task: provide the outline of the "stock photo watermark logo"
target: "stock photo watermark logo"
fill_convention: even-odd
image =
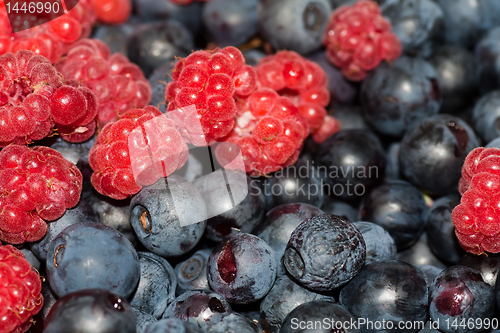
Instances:
[[[65,14],[72,9],[78,4],[79,0],[40,0],[36,1],[30,0],[3,0],[5,9],[13,32],[15,33],[23,31],[46,23],[52,21]]]
[[[172,122],[176,125],[184,124],[188,121],[192,125],[188,128],[190,136],[196,136],[198,146],[203,142],[199,139],[204,137],[201,122],[192,120],[197,118],[197,111],[195,105],[191,105],[168,112],[164,115],[151,119],[132,131],[128,138],[128,146],[134,179],[139,183],[151,172],[162,175],[164,180],[154,183],[154,189],[169,191],[174,203],[175,211],[181,226],[187,226],[221,214],[233,208],[245,199],[249,191],[246,173],[240,170],[245,170],[243,157],[239,146],[233,143],[221,142],[209,145],[205,141],[204,149],[206,149],[205,160],[210,166],[211,172],[196,179],[190,183],[198,190],[205,202],[209,202],[210,189],[198,188],[202,184],[225,184],[227,190],[225,194],[228,198],[231,205],[217,208],[211,207],[193,207],[186,204],[184,198],[184,189],[189,183],[169,182],[169,177],[175,170],[170,167],[168,162],[175,154],[170,149],[168,130],[172,129]],[[192,144],[189,149],[198,148]]]

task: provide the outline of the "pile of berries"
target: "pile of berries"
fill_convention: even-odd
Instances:
[[[348,6],[342,6],[338,8],[332,13],[327,29],[326,29],[323,42],[326,47],[326,55],[328,60],[333,64],[341,69],[345,77],[353,81],[362,81],[366,76],[367,72],[376,68],[382,60],[392,61],[396,59],[401,55],[402,49],[401,43],[396,35],[391,32],[391,23],[381,15],[380,9],[377,3],[373,1],[358,1],[352,7]]]

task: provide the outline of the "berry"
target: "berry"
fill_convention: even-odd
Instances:
[[[41,293],[41,283],[39,275],[33,270],[21,251],[10,245],[0,245],[0,322],[1,332],[12,333],[18,333],[27,332],[33,321],[33,315],[37,314],[41,309],[43,304],[43,297]]]
[[[352,7],[346,6],[342,6],[338,8],[331,14],[329,22],[325,32],[323,42],[326,47],[326,54],[329,61],[336,66],[342,69],[344,76],[353,81],[361,81],[366,77],[367,71],[372,70],[378,66],[382,60],[392,61],[396,59],[401,55],[402,49],[401,43],[396,35],[391,32],[391,24],[381,14],[380,8],[376,2],[372,1],[363,0],[355,3]]]
[[[453,209],[452,215],[452,219],[455,226],[455,232],[461,246],[468,252],[475,254],[480,254],[486,252],[496,253],[500,252],[500,248],[498,240],[500,229],[500,217],[494,207],[500,207],[500,196],[498,195],[500,191],[500,149],[479,147],[471,151],[467,156],[462,168],[462,177],[459,183],[459,190],[462,195],[460,204]]]
[[[31,149],[25,146],[12,144],[0,151],[0,187],[4,190],[0,195],[0,239],[13,244],[19,244],[27,241],[31,242],[39,240],[45,235],[47,228],[45,221],[52,221],[61,217],[67,209],[76,206],[79,200],[82,187],[82,175],[76,166],[63,158],[61,154],[51,148],[39,146]]]
[[[102,130],[89,154],[89,163],[94,172],[91,178],[94,188],[100,193],[115,199],[121,200],[139,192],[142,186],[151,185],[162,177],[166,177],[186,163],[188,150],[179,133],[175,128],[173,122],[162,115],[160,111],[151,105],[141,109],[132,109],[123,114],[118,121],[106,125]]]
[[[125,22],[129,17],[131,13],[132,9],[132,0],[94,0],[93,5],[97,18],[101,21],[108,24],[119,24]]]

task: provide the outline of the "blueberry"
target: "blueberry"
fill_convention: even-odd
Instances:
[[[81,163],[88,164],[88,159],[89,153],[95,143],[96,135],[81,143],[73,143],[66,141],[59,137],[57,139],[54,143],[50,145],[51,148],[56,150],[63,155],[63,157],[76,165],[80,167]]]
[[[257,10],[258,0],[212,0],[203,7],[202,15],[203,22],[210,41],[221,47],[232,45],[240,45],[244,43],[257,32]]]
[[[392,32],[395,33],[401,42],[404,54],[417,55],[426,57],[431,54],[436,38],[442,29],[443,11],[433,0],[385,0],[381,7],[382,15],[390,21],[392,25]]]
[[[150,324],[146,329],[144,333],[202,333],[202,330],[197,326],[189,322],[182,320],[174,318],[167,319],[163,319],[156,322]]]
[[[426,276],[428,283],[428,287],[430,287],[430,284],[445,268],[443,268],[431,265],[420,265],[422,266],[417,266],[424,274]]]
[[[282,275],[286,273],[285,269],[282,262],[282,258],[291,235],[294,230],[304,221],[314,216],[321,215],[325,213],[318,208],[307,204],[296,203],[294,204],[288,204],[279,206],[274,208],[267,213],[263,223],[253,232],[259,237],[265,241],[274,251],[278,265],[278,275]]]
[[[284,265],[288,272],[303,286],[314,291],[324,291],[331,290],[345,284],[356,275],[365,263],[366,253],[366,246],[362,234],[351,222],[336,215],[326,214],[313,217],[301,223],[292,233],[283,257]]]
[[[123,24],[119,25],[108,25],[104,24],[97,26],[93,33],[92,37],[100,40],[108,45],[111,53],[120,53],[128,57],[128,46],[130,38],[139,22],[138,17],[132,22],[127,22]]]
[[[410,247],[398,252],[396,256],[397,260],[406,262],[416,266],[431,265],[444,269],[448,266],[440,260],[432,251],[429,246],[427,232],[423,231],[425,232],[418,238],[417,242],[411,245]],[[454,238],[457,236],[453,236]]]
[[[302,287],[290,279],[286,274],[277,279],[273,287],[260,304],[260,315],[263,326],[267,332],[278,332],[287,315],[298,306],[301,304],[317,300],[326,300],[334,302],[335,300],[331,297],[316,293]]]
[[[47,253],[46,267],[48,280],[52,289],[59,298],[75,291],[93,288],[106,289],[124,297],[129,297],[137,285],[140,275],[140,267],[138,255],[131,243],[118,231],[99,223],[77,223],[67,227],[53,239]]]
[[[368,74],[361,87],[360,98],[364,113],[367,120],[375,129],[382,134],[398,138],[402,136],[408,127],[413,121],[426,118],[437,113],[440,108],[442,100],[440,89],[439,75],[430,63],[420,58],[413,58],[402,56],[391,64],[383,63],[374,70]]]
[[[132,309],[135,315],[136,321],[136,329],[137,333],[144,333],[146,328],[152,323],[157,321],[157,319],[151,315],[144,312],[134,307],[132,307]]]
[[[40,312],[41,312],[41,316],[44,321],[45,321],[51,309],[57,301],[58,300],[54,293],[50,288],[48,281],[44,281],[46,282],[42,283],[41,293],[43,297],[43,306]]]
[[[256,66],[266,55],[265,53],[257,49],[249,49],[251,50],[244,51],[242,52],[245,58],[245,63],[248,65],[252,66]]]
[[[276,278],[277,265],[274,250],[264,241],[257,236],[245,233],[241,233],[227,236],[217,245],[209,257],[207,269],[209,284],[214,291],[224,296],[230,303],[239,304],[249,304],[264,297],[270,290]]]
[[[451,212],[460,202],[460,197],[457,195],[450,195],[437,199],[431,207],[428,214],[426,225],[428,244],[435,255],[445,262],[452,264],[456,264],[463,258],[465,251],[461,248],[455,235],[455,227],[451,218]]]
[[[416,186],[434,195],[444,195],[458,190],[458,182],[461,176],[461,169],[466,156],[470,151],[479,146],[479,143],[474,132],[465,121],[457,117],[444,114],[440,114],[417,121],[405,134],[402,140],[399,157],[401,173]]]
[[[259,2],[258,12],[259,30],[264,39],[270,43],[276,50],[285,49],[292,50],[302,54],[307,54],[313,52],[321,47],[323,34],[327,24],[331,12],[331,8],[328,0],[269,0]]]
[[[19,249],[23,254],[25,258],[34,269],[39,270],[40,270],[40,266],[41,264],[39,260],[31,250],[27,248],[22,247],[24,248],[19,248]]]
[[[164,257],[178,256],[188,252],[196,245],[201,238],[206,226],[206,211],[203,199],[193,185],[179,176],[174,175],[167,178],[158,180],[155,184],[144,188],[132,198],[130,206],[130,221],[141,243],[151,252]],[[202,221],[182,226],[181,221]]]
[[[345,199],[356,200],[365,194],[369,189],[382,181],[384,176],[386,163],[384,151],[379,139],[374,135],[364,130],[358,129],[342,130],[333,135],[320,145],[315,159],[316,163],[316,168],[314,173],[323,179],[324,187],[324,191],[329,194]]]
[[[454,325],[454,323],[469,322],[474,321],[478,319],[483,320],[492,318],[495,306],[495,294],[493,288],[482,280],[481,274],[477,271],[468,267],[456,265],[444,270],[432,283],[429,290],[429,312],[430,316],[433,321],[439,321],[439,330],[446,333],[450,332],[469,333],[484,331],[484,327],[477,325],[468,326]]]
[[[500,148],[500,137],[497,138],[492,140],[484,147],[487,148],[492,147],[496,148]]]
[[[460,262],[459,265],[466,266],[479,271],[484,281],[485,282],[495,288],[500,269],[500,257],[498,254],[480,255],[481,256],[467,254]]]
[[[389,146],[386,151],[386,160],[387,162],[385,174],[385,181],[396,180],[401,179],[401,174],[399,164],[399,155],[401,144],[400,142],[392,142]]]
[[[356,333],[360,332],[358,329],[349,325],[342,326],[341,329],[337,329],[335,325],[339,323],[346,323],[356,322],[356,318],[343,307],[328,301],[322,300],[317,300],[305,303],[298,306],[288,314],[283,323],[279,332],[282,333],[304,333],[308,332],[321,333],[339,332],[352,333]]]
[[[361,107],[358,105],[348,105],[343,104],[339,105],[336,105],[333,110],[333,116],[340,122],[342,130],[353,129],[362,129],[366,131],[371,131],[371,129],[365,120],[362,111]]]
[[[176,294],[179,295],[187,291],[203,289],[211,289],[208,282],[207,267],[209,256],[213,249],[204,249],[195,252],[194,254],[184,261],[175,266],[175,272],[177,279],[177,287]]]
[[[250,333],[259,333],[258,326],[251,320],[240,314],[234,312],[223,316],[220,321],[209,326],[207,333],[225,333],[229,332]]]
[[[204,331],[208,328],[210,324],[219,322],[223,316],[232,313],[232,309],[227,301],[223,296],[208,290],[202,290],[198,291],[188,291],[176,298],[167,308],[162,318],[175,318],[192,323]]]
[[[53,239],[62,231],[67,227],[74,224],[82,222],[83,223],[98,222],[99,220],[92,207],[84,200],[80,200],[77,206],[71,209],[66,210],[66,211],[62,217],[47,224],[47,232],[41,240],[30,244],[30,248],[33,253],[39,260],[44,261],[47,259],[47,253]]]
[[[124,333],[136,333],[135,315],[132,308],[126,299],[118,295],[106,290],[94,289],[89,289],[71,293],[59,299],[50,311],[45,324],[44,333],[113,333],[117,332]]]
[[[159,319],[165,310],[168,304],[175,299],[175,295],[177,280],[173,267],[163,258],[150,252],[138,252],[140,260],[140,270],[141,274],[138,286],[130,300],[131,305],[140,310]]]
[[[167,105],[166,103],[165,92],[166,84],[172,81],[171,77],[167,74],[170,74],[174,66],[174,62],[168,62],[168,61],[159,67],[158,67],[149,75],[148,80],[152,91],[152,95],[150,104],[158,108],[161,112],[165,113]]]
[[[394,240],[385,229],[378,225],[370,222],[359,221],[352,224],[361,232],[366,245],[366,254],[365,265],[375,261],[388,260],[395,259],[397,250]]]
[[[500,137],[500,91],[492,91],[481,97],[475,104],[472,115],[473,119],[473,125],[478,134],[485,142],[489,142],[498,137]]]
[[[322,206],[322,210],[324,213],[336,215],[340,216],[352,222],[357,221],[358,209],[347,203],[336,199],[330,196],[327,196],[323,205]]]
[[[500,37],[500,27],[491,29],[487,34],[486,33],[476,45],[474,51],[476,70],[476,81],[479,91],[483,94],[490,91],[498,89],[500,86],[500,43],[499,45]]]
[[[419,268],[407,263],[393,260],[387,261],[377,261],[365,266],[340,292],[340,303],[356,317],[365,319],[365,324],[359,327],[364,332],[391,332],[410,333],[418,331],[418,327],[414,324],[407,328],[398,328],[399,322],[427,321],[427,307],[428,291],[426,277]],[[384,319],[386,323],[385,327],[378,325],[367,325],[369,321],[381,323]],[[389,330],[388,322],[391,322],[394,329]]]
[[[402,181],[390,181],[372,190],[368,195],[364,197],[360,207],[359,218],[361,220],[375,223],[383,227],[393,238],[399,250],[409,246],[416,242],[418,238],[423,232],[425,225],[425,219],[428,209],[423,194],[416,188],[409,183]]]
[[[139,25],[130,38],[128,52],[130,60],[139,65],[147,77],[152,73],[152,71],[167,62],[174,62],[177,57],[186,57],[194,47],[194,43],[193,38],[189,30],[182,24],[174,20],[168,20],[160,23],[148,23]]]
[[[474,56],[465,48],[451,44],[444,44],[430,57],[429,61],[435,68],[439,76],[439,80],[441,88],[441,93],[443,97],[443,104],[441,109],[441,113],[450,113],[455,114],[472,100],[476,92],[477,88],[475,80],[476,69]]]

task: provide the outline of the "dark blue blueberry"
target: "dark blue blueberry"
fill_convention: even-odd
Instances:
[[[257,33],[257,10],[258,0],[211,0],[204,5],[202,15],[205,30],[208,36],[208,40],[221,47],[232,45],[240,45],[244,43],[251,37]]]
[[[500,27],[491,29],[487,34],[486,33],[476,45],[474,51],[476,70],[476,81],[479,91],[483,94],[490,91],[498,89],[500,86],[500,41]]]
[[[62,231],[67,227],[74,224],[82,222],[82,223],[99,222],[99,220],[93,208],[84,200],[80,200],[77,206],[71,209],[66,210],[63,216],[60,218],[47,224],[47,232],[41,240],[30,244],[30,248],[33,253],[39,260],[44,261],[47,259],[47,253],[53,239]]]
[[[97,289],[89,289],[72,293],[60,298],[52,308],[45,322],[43,333],[136,333],[135,315],[132,308],[126,299],[118,295],[105,290]]]
[[[245,233],[241,233],[227,236],[217,245],[209,257],[207,269],[209,283],[212,289],[226,298],[230,303],[239,304],[248,304],[263,298],[270,290],[276,278],[277,265],[274,250],[263,240],[257,236]]]
[[[19,249],[23,254],[25,258],[29,263],[31,266],[37,270],[40,270],[40,266],[41,264],[39,260],[31,250],[27,248],[22,247],[24,248],[19,248]]]
[[[259,333],[259,330],[257,324],[248,318],[240,314],[235,312],[223,316],[219,322],[213,324],[208,327],[207,333],[225,333],[229,332],[250,333]]]
[[[440,112],[455,114],[472,101],[477,89],[475,80],[476,70],[474,56],[465,48],[451,44],[444,44],[430,57],[429,61],[434,67],[439,76],[439,80],[443,99],[443,103]]]
[[[128,57],[128,48],[130,37],[133,33],[135,28],[141,21],[136,17],[129,21],[119,25],[110,25],[102,24],[96,27],[93,33],[92,37],[100,40],[108,45],[111,53],[120,53]]]
[[[264,221],[254,232],[258,236],[262,239],[274,250],[276,261],[278,264],[278,275],[282,275],[286,273],[286,270],[283,265],[282,258],[291,235],[294,230],[304,221],[314,216],[321,215],[325,213],[318,208],[311,205],[299,203],[289,204],[279,206],[274,208],[268,212]]]
[[[290,279],[286,274],[277,279],[273,287],[260,304],[260,316],[262,324],[266,332],[278,332],[287,315],[298,306],[301,304],[317,300],[327,300],[333,302],[335,301],[333,297],[327,296],[313,292],[307,289],[302,287]]]
[[[59,137],[57,139],[54,143],[50,145],[51,148],[56,150],[63,155],[63,157],[76,165],[80,167],[81,163],[88,164],[88,159],[89,153],[95,143],[96,135],[95,135],[86,141],[81,143],[73,143],[66,141]]]
[[[223,316],[232,313],[231,307],[224,297],[211,291],[205,290],[201,290],[197,291],[189,291],[184,293],[175,299],[167,308],[162,318],[176,318],[194,324],[205,332],[210,324],[219,322]]]
[[[167,62],[175,62],[176,57],[184,57],[188,55],[194,47],[194,43],[193,38],[189,30],[182,24],[174,20],[169,20],[159,23],[149,23],[139,25],[130,38],[128,53],[130,60],[139,65],[147,77],[157,68]]]
[[[165,310],[168,304],[175,299],[175,295],[177,280],[173,267],[164,258],[149,252],[138,252],[140,260],[140,270],[141,274],[138,286],[133,295],[129,298],[132,306],[156,318],[160,318]]]
[[[445,114],[440,114],[417,121],[405,134],[401,142],[399,158],[402,175],[416,186],[434,195],[443,195],[457,191],[463,163],[469,152],[480,145],[474,132],[467,123],[458,117]]]
[[[205,249],[194,252],[194,254],[184,261],[175,266],[175,272],[177,279],[177,287],[176,294],[179,295],[187,291],[205,289],[211,289],[208,282],[207,265],[209,256],[213,249]]]
[[[347,105],[336,105],[333,109],[333,116],[340,122],[342,130],[353,129],[362,129],[366,131],[371,131],[371,129],[365,120],[362,111],[361,107],[357,105]]]
[[[197,326],[189,322],[180,319],[172,318],[167,319],[163,319],[156,322],[150,324],[146,329],[144,333],[202,333],[203,331]]]
[[[397,260],[406,262],[416,266],[431,265],[444,269],[448,266],[444,263],[434,254],[429,246],[427,233],[425,232],[419,237],[417,242],[411,245],[410,247],[398,252],[396,256]],[[457,236],[452,236],[455,238]]]
[[[333,135],[320,145],[315,159],[316,163],[314,174],[323,179],[324,189],[325,193],[345,199],[355,200],[366,194],[369,189],[383,180],[385,171],[386,162],[383,148],[378,138],[366,130],[356,129],[350,130],[342,130]]]
[[[144,312],[134,307],[132,307],[132,309],[135,315],[136,321],[136,329],[137,333],[144,333],[147,327],[152,323],[157,322],[157,319],[151,315]]]
[[[460,265],[469,267],[478,271],[481,275],[484,281],[485,282],[495,288],[500,269],[500,256],[497,254],[479,255],[481,256],[468,254],[460,261]]]
[[[433,253],[446,263],[457,264],[463,257],[465,252],[459,244],[455,234],[455,227],[451,218],[452,211],[460,202],[460,197],[457,195],[451,195],[440,198],[434,202],[429,211],[426,225],[428,244]]]
[[[279,332],[282,333],[310,333],[308,332],[321,333],[342,332],[349,333],[358,333],[360,330],[349,325],[345,325],[336,327],[336,325],[353,322],[356,323],[356,318],[343,307],[335,303],[323,300],[317,300],[305,303],[298,306],[288,314],[283,323]]]
[[[152,95],[150,104],[158,108],[161,112],[165,113],[167,105],[166,103],[165,92],[166,84],[172,81],[170,75],[175,63],[167,61],[162,65],[153,71],[148,78],[149,83],[152,91]]]
[[[260,33],[264,39],[272,45],[276,50],[286,49],[295,51],[301,54],[308,54],[320,48],[322,44],[323,33],[326,28],[331,11],[331,8],[328,0],[269,0],[259,2],[258,15]]]
[[[366,245],[366,254],[365,265],[375,261],[388,260],[395,259],[397,250],[394,240],[385,229],[378,225],[370,222],[359,221],[352,224],[361,232]]]
[[[487,148],[492,147],[496,148],[500,148],[500,137],[497,138],[492,140],[484,147]]]
[[[366,322],[359,328],[364,332],[387,332],[410,333],[417,332],[419,328],[415,325],[411,325],[406,329],[398,327],[399,322],[427,321],[427,311],[428,291],[426,277],[419,268],[407,263],[393,260],[374,262],[366,266],[340,291],[340,303],[357,318],[363,318]],[[368,325],[368,321],[375,322],[381,322],[385,319],[386,325]],[[392,323],[393,330],[387,328],[391,326],[388,322]]]
[[[473,125],[476,131],[485,142],[489,142],[500,136],[500,91],[492,91],[481,97],[476,103],[473,109],[472,115]]]
[[[429,312],[431,320],[435,321],[439,321],[439,331],[447,333],[455,332],[462,333],[469,333],[480,332],[484,329],[482,325],[460,325],[461,323],[476,322],[477,318],[483,321],[487,318],[491,319],[494,313],[495,303],[495,294],[493,288],[482,280],[481,274],[477,271],[468,267],[456,265],[444,270],[431,284],[429,291]]]
[[[356,275],[365,263],[366,253],[366,246],[362,234],[351,222],[336,215],[326,214],[316,216],[304,221],[293,231],[284,254],[283,262],[286,269],[300,284],[309,289],[317,291],[328,291],[345,284]]]
[[[401,174],[399,164],[399,155],[401,144],[400,142],[392,142],[389,146],[386,151],[386,159],[387,163],[385,173],[385,181],[396,180],[401,179]]]
[[[392,25],[392,31],[400,40],[405,54],[414,55],[425,57],[429,56],[432,52],[436,39],[442,28],[443,12],[437,3],[431,0],[385,0],[381,7],[382,15],[390,21]]]
[[[130,206],[130,221],[141,243],[151,252],[164,257],[178,256],[188,252],[196,245],[201,238],[206,226],[206,209],[203,199],[193,185],[181,177],[174,175],[165,179],[161,179],[151,186],[145,187],[132,198]],[[198,222],[189,224],[191,222]]]
[[[417,266],[425,275],[427,279],[428,284],[428,288],[430,285],[434,280],[445,268],[438,267],[431,265],[420,265],[422,266]]]
[[[42,283],[41,293],[43,297],[43,306],[40,312],[41,314],[42,319],[45,321],[51,309],[56,302],[57,302],[57,298],[54,293],[50,288],[48,281],[44,281],[46,282]]]
[[[441,106],[442,99],[440,89],[439,76],[431,64],[420,58],[413,58],[402,56],[391,64],[384,62],[369,74],[362,84],[360,97],[366,119],[376,130],[382,134],[395,137],[402,137],[409,125],[416,120],[426,118],[437,113]]]
[[[80,290],[94,288],[106,289],[124,297],[130,296],[137,285],[140,277],[140,267],[138,255],[131,243],[120,233],[116,230],[99,223],[77,223],[65,228],[51,243],[47,253],[46,267],[48,280],[52,289],[58,297]]]
[[[399,250],[409,246],[416,242],[418,238],[423,232],[425,225],[425,219],[428,209],[423,194],[416,188],[409,183],[402,181],[390,181],[376,188],[363,198],[360,208],[359,215],[359,219],[363,221],[373,222],[383,227],[393,238]]]
[[[358,209],[347,203],[336,199],[330,196],[326,196],[325,201],[321,207],[323,212],[329,214],[337,215],[342,217],[352,222],[357,221],[358,213]]]

